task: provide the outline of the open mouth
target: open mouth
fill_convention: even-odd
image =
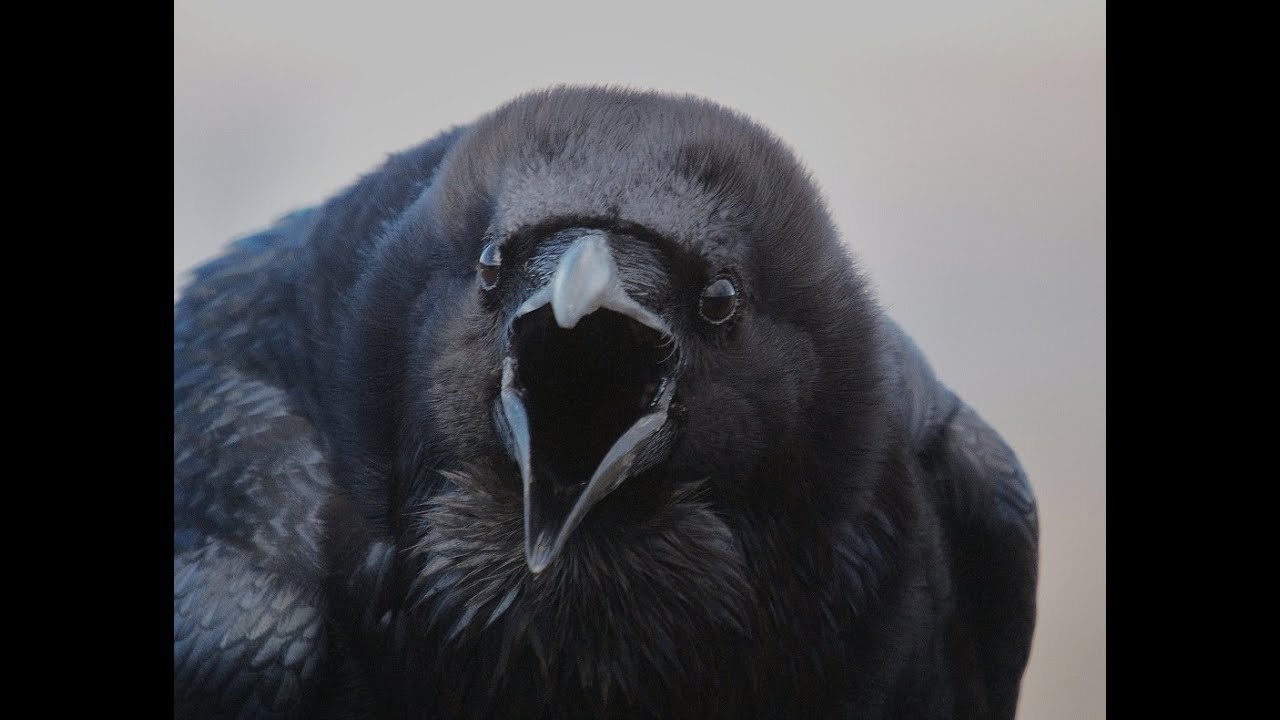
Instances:
[[[518,317],[511,327],[510,354],[504,379],[503,404],[513,434],[524,436],[515,441],[525,483],[528,541],[531,568],[540,569],[558,550],[587,510],[661,449],[658,441],[674,391],[677,347],[672,337],[627,315],[602,308],[582,318],[573,328],[562,328],[547,305]]]
[[[549,306],[520,317],[515,323],[512,350],[517,360],[516,385],[523,390],[532,438],[534,472],[562,492],[586,484],[613,443],[654,403],[674,354],[673,342],[661,333],[619,313],[601,309],[584,318],[572,330],[559,327],[553,320]]]

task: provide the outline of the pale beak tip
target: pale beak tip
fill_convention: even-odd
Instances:
[[[553,303],[553,312],[557,325],[564,329],[573,329],[581,318],[581,314],[574,312],[578,309],[572,305]]]
[[[532,574],[539,574],[549,566],[553,558],[551,539],[543,536],[530,547],[526,547],[526,562]]]

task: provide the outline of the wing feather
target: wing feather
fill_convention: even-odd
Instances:
[[[386,161],[383,166],[322,206],[293,213],[266,230],[235,242],[225,254],[197,268],[174,313],[174,709],[177,717],[305,717],[325,686],[330,640],[324,621],[332,609],[325,595],[327,545],[321,518],[335,491],[316,412],[323,402],[318,380],[333,364],[331,331],[347,304],[345,294],[362,270],[361,259],[383,231],[429,184],[433,172],[462,130],[458,128]]]
[[[978,718],[1014,718],[1022,675],[1028,659],[1035,621],[1038,566],[1038,520],[1035,499],[1027,477],[1014,452],[988,423],[936,379],[921,352],[895,324],[886,327],[901,376],[899,401],[919,461],[930,484],[938,508],[955,597],[950,640],[950,662],[963,677],[956,680],[961,716]]]

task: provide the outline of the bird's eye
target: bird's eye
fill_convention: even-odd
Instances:
[[[484,246],[477,265],[477,273],[483,290],[490,290],[497,285],[501,257],[497,245],[493,242],[489,242]]]
[[[709,284],[702,292],[699,308],[700,313],[705,320],[713,324],[720,324],[731,318],[737,307],[737,290],[732,282],[726,277],[720,277]]]

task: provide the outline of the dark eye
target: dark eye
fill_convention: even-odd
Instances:
[[[720,324],[731,318],[737,307],[737,291],[734,285],[728,278],[721,277],[711,282],[703,291],[700,300],[699,310],[704,319],[713,324]]]
[[[498,283],[498,275],[501,259],[499,250],[494,242],[490,242],[484,246],[477,265],[477,273],[483,290],[491,290]]]

